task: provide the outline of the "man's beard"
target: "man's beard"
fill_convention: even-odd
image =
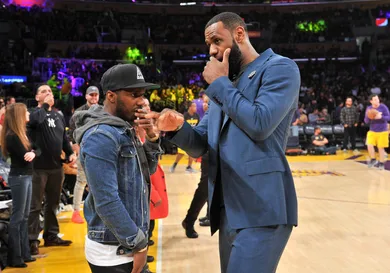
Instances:
[[[242,53],[237,44],[233,39],[232,43],[233,43],[229,57],[229,79],[232,80],[233,80],[233,78],[237,77],[240,72],[242,64],[242,60],[243,58]]]
[[[122,119],[127,122],[128,122],[132,125],[134,125],[134,121],[136,118],[134,114],[129,111],[129,107],[126,107],[126,106],[123,101],[119,98],[117,99],[116,116]]]

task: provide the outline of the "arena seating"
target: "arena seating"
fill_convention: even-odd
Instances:
[[[314,129],[317,127],[320,127],[324,136],[328,139],[330,144],[334,145],[341,144],[344,136],[344,127],[341,125],[305,125],[303,126],[299,126],[298,129],[299,133],[300,145],[304,148],[309,145],[311,144],[311,137],[314,133]]]
[[[336,145],[340,146],[343,144],[344,134],[344,126],[340,124],[336,124],[334,125],[310,125],[298,126],[299,138],[299,144],[302,149],[308,148],[311,144],[311,137],[314,133],[314,129],[317,127],[320,127],[324,136],[328,139],[329,145],[336,146]],[[356,142],[356,148],[365,148],[365,140],[361,136],[357,135]]]

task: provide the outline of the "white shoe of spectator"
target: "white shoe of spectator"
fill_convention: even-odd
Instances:
[[[355,149],[353,152],[356,156],[357,155],[361,154],[359,150]]]

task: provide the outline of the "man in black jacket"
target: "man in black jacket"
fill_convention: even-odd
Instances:
[[[43,238],[45,242],[45,246],[69,246],[72,242],[58,237],[59,229],[59,225],[56,217],[56,213],[59,203],[64,176],[62,165],[61,153],[64,151],[70,162],[74,162],[76,159],[66,135],[66,129],[64,117],[56,111],[51,111],[54,104],[54,99],[51,88],[47,85],[43,85],[38,88],[36,95],[36,99],[38,102],[38,107],[31,112],[30,121],[28,124],[28,131],[31,138],[42,151],[40,156],[36,157],[33,164],[32,199],[29,220],[29,237],[31,244],[31,254],[34,255],[40,254],[38,249],[39,243],[38,237],[40,232],[40,224],[39,217],[42,207],[43,197],[45,194],[44,231]]]

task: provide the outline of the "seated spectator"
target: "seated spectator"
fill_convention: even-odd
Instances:
[[[316,100],[315,99],[311,100],[311,101],[306,108],[307,113],[310,114],[314,112],[314,110],[319,108],[319,107]],[[314,96],[313,94],[309,96]]]
[[[314,111],[313,112],[309,114],[309,123],[312,124],[317,124],[317,122],[319,119],[319,111],[318,109],[314,109]]]
[[[301,126],[307,123],[308,121],[308,119],[306,113],[304,109],[304,106],[301,102],[298,106],[298,108],[295,112],[292,120],[291,127],[292,136],[294,136],[298,137],[299,135],[299,131],[298,126]]]
[[[327,147],[328,141],[328,139],[323,135],[320,127],[316,127],[314,133],[314,134],[311,138],[315,151],[319,152],[323,154],[329,155],[330,154],[336,154],[337,148],[333,146]]]
[[[297,137],[299,136],[298,124],[300,115],[299,108],[294,112],[294,113],[291,123],[291,135]]]
[[[317,121],[317,124],[331,124],[331,118],[329,114],[327,109],[325,108],[323,109],[322,110],[320,114],[319,112],[319,117]]]
[[[304,109],[304,105],[302,104],[300,104],[300,106],[298,110],[296,111],[292,121],[292,126],[300,126],[304,125],[308,123],[308,118],[306,114],[306,110]]]

